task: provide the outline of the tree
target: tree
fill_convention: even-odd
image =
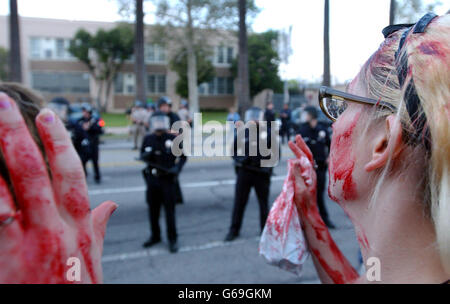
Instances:
[[[146,101],[145,78],[145,72],[144,45],[145,45],[144,38],[144,19],[143,4],[143,0],[135,0],[135,47],[134,51],[135,57],[135,64],[136,86],[136,99],[144,102]]]
[[[21,56],[19,19],[18,13],[17,0],[10,0],[10,16],[9,20],[10,30],[9,36],[10,40],[10,54],[9,58],[10,64],[10,80],[16,82],[22,82]]]
[[[108,31],[101,29],[93,36],[84,29],[79,29],[70,43],[69,52],[80,61],[86,65],[91,75],[94,79],[98,88],[96,99],[99,110],[103,112],[106,110],[113,82],[115,77],[125,61],[130,58],[133,53],[134,35],[132,28],[127,24],[122,24]]]
[[[246,22],[247,8],[247,4],[246,0],[238,0],[239,10],[239,45],[238,68],[238,111],[241,117],[243,117],[246,110],[251,107],[250,92],[249,63],[248,52],[248,46],[247,27]]]
[[[8,61],[9,52],[4,48],[0,47],[0,80],[3,81],[7,81],[9,76]]]
[[[199,112],[198,88],[197,59],[195,52],[196,46],[203,45],[214,36],[221,36],[225,40],[228,33],[222,30],[235,29],[237,24],[237,6],[236,0],[186,0],[182,1],[164,0],[153,0],[157,7],[156,14],[159,26],[159,37],[162,37],[164,42],[179,45],[174,47],[179,50],[185,48],[187,56],[187,77],[190,108],[192,112]],[[256,8],[252,0],[246,0],[248,11],[256,12]]]
[[[438,6],[442,5],[441,1],[436,0],[426,5],[425,6],[422,0],[391,0],[391,3],[394,2],[393,23],[413,23],[417,22],[419,18],[427,12],[431,12]]]
[[[278,73],[279,69],[280,59],[277,51],[275,47],[277,45],[278,33],[272,30],[262,33],[253,33],[248,36],[248,47],[249,69],[250,96],[252,98],[264,89],[272,89],[274,92],[279,93],[283,92],[283,84]],[[236,78],[238,67],[238,62],[236,58],[232,64],[232,73]]]
[[[324,11],[324,68],[322,85],[326,86],[330,86],[331,85],[330,64],[330,56],[329,35],[329,0],[325,0]]]
[[[187,49],[182,49],[174,56],[170,62],[171,69],[178,73],[179,78],[176,83],[176,93],[182,97],[187,98],[189,95],[188,88],[187,69],[188,71],[187,54]],[[196,62],[197,66],[196,68],[198,76],[197,77],[197,86],[203,83],[210,82],[214,78],[215,74],[215,70],[212,62],[208,59],[211,55],[207,49],[197,46],[195,52],[197,60]]]

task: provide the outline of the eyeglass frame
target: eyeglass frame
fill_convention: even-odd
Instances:
[[[390,110],[394,113],[398,110],[396,107],[390,103],[384,101],[361,96],[355,95],[337,90],[326,86],[321,86],[319,89],[319,105],[322,111],[331,121],[335,122],[336,120],[334,117],[330,116],[324,104],[325,98],[333,98],[344,101],[351,102],[355,102],[361,104],[381,107],[386,108]]]

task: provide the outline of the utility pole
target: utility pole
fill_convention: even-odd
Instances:
[[[390,6],[389,21],[389,25],[393,25],[395,21],[396,2],[396,0],[390,0]]]
[[[331,86],[330,67],[330,56],[329,35],[329,0],[325,0],[324,11],[324,64],[323,81],[322,85],[327,86]]]
[[[245,111],[250,108],[252,104],[250,99],[249,76],[248,49],[247,31],[246,22],[246,0],[238,0],[239,14],[239,51],[238,74],[238,110],[241,117],[244,117]]]
[[[136,0],[135,5],[136,12],[135,13],[136,20],[135,21],[135,64],[136,86],[136,99],[146,104],[146,96],[145,77],[146,71],[144,53],[144,44],[145,46],[144,37],[144,21],[143,4],[143,0]]]
[[[282,68],[282,77],[284,80],[284,90],[283,103],[288,105],[289,101],[289,92],[288,88],[287,69],[289,63],[289,59],[292,54],[291,42],[292,30],[292,26],[289,26],[288,30],[284,31],[280,31],[278,38],[278,50],[282,63],[283,63]]]
[[[10,0],[10,9],[9,26],[10,34],[9,32],[10,44],[9,58],[10,70],[10,81],[22,83],[21,55],[20,40],[19,18],[18,13],[17,0]]]

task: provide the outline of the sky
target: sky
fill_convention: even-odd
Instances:
[[[252,22],[252,31],[261,32],[271,29],[282,30],[292,26],[292,32],[291,45],[293,52],[289,59],[288,65],[281,67],[280,72],[283,79],[296,79],[308,82],[319,82],[323,72],[323,22],[324,0],[255,0],[256,4],[261,10]],[[388,24],[389,16],[389,0],[330,0],[330,55],[332,79],[333,83],[344,83],[355,77],[361,67],[383,40],[381,30]],[[117,0],[18,0],[19,12],[20,16],[77,20],[106,21],[110,22],[124,20],[118,13]],[[154,9],[150,1],[146,1],[144,8],[146,12],[145,22],[151,24],[156,21],[151,13]],[[444,14],[450,7],[450,0],[440,0],[442,4],[435,10],[439,14]],[[9,14],[9,0],[0,0],[0,16]],[[423,0],[427,3],[433,0]]]

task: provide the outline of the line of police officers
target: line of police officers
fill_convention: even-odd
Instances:
[[[169,245],[169,249],[171,253],[178,252],[175,207],[177,200],[182,201],[181,192],[178,182],[178,177],[186,161],[186,155],[175,157],[171,150],[176,135],[171,130],[172,124],[179,119],[175,113],[171,112],[168,102],[161,98],[158,102],[158,110],[150,117],[150,133],[144,137],[139,158],[148,164],[143,173],[147,186],[146,197],[148,205],[151,234],[149,240],[144,243],[143,247],[149,247],[161,242],[161,233],[159,225],[160,208],[164,206]],[[264,119],[264,112],[259,108],[253,107],[245,112],[245,124],[253,124],[256,128],[256,137],[251,136],[248,128],[235,129],[233,149],[233,158],[236,175],[235,195],[230,227],[224,241],[231,241],[238,237],[242,223],[244,213],[251,189],[255,189],[260,211],[260,227],[262,233],[269,211],[269,192],[273,168],[262,166],[262,160],[273,158],[276,149],[280,149],[278,137],[275,143],[271,142],[271,133],[270,122],[262,128],[261,123]],[[319,207],[326,223],[331,226],[323,202],[323,193],[326,169],[326,157],[329,147],[329,134],[325,127],[317,122],[317,114],[310,108],[306,108],[313,122],[305,122],[300,129],[305,141],[313,152],[318,166],[318,198]],[[260,141],[265,141],[265,146],[271,151],[269,155],[260,151]]]

